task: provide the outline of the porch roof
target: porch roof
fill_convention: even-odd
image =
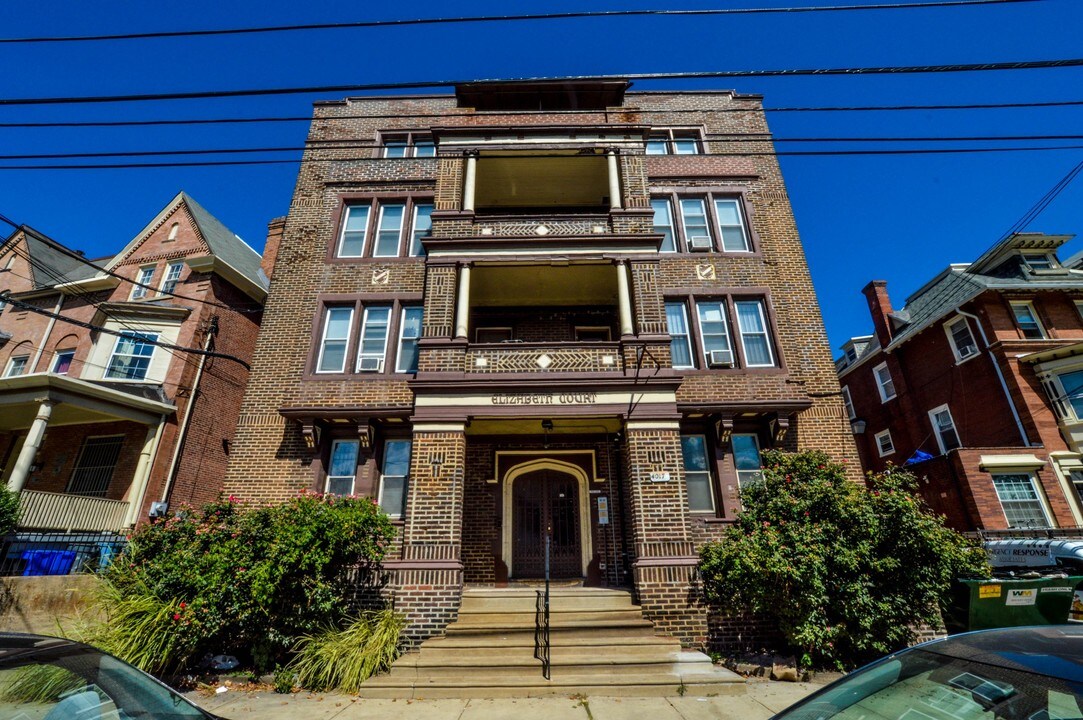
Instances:
[[[53,426],[98,422],[131,421],[148,425],[157,424],[163,415],[172,415],[177,408],[162,396],[159,386],[141,384],[138,388],[130,388],[123,384],[116,386],[50,373],[40,373],[12,377],[0,378],[0,431],[29,428],[41,403],[48,400],[55,404],[49,424]]]

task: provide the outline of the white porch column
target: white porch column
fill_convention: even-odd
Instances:
[[[141,508],[144,500],[153,464],[153,460],[165,423],[165,419],[163,416],[156,425],[150,426],[148,428],[127,495],[129,505],[124,524],[130,526],[138,522]]]
[[[28,432],[8,482],[8,489],[17,492],[22,491],[44,436],[55,402],[47,398],[41,400],[37,414]]]
[[[619,311],[620,331],[622,336],[633,334],[633,328],[631,298],[629,288],[626,262],[622,260],[616,264],[617,278]]]
[[[606,150],[608,173],[610,209],[621,209],[621,194],[617,158],[617,151],[613,149]]]
[[[466,160],[463,194],[462,211],[474,212],[475,207],[476,172],[477,154],[472,152],[466,155]]]
[[[470,265],[464,264],[460,270],[456,309],[455,332],[455,338],[468,338],[470,283]]]

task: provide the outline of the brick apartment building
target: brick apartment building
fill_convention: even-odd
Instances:
[[[0,311],[0,458],[4,484],[22,494],[21,531],[72,531],[117,532],[147,518],[152,503],[204,503],[219,495],[247,374],[245,366],[221,357],[202,357],[151,344],[148,340],[207,350],[251,361],[267,286],[260,256],[187,195],[180,192],[119,254],[93,261],[108,272],[91,267],[79,254],[27,226],[19,227],[0,247],[0,291],[11,295]]]
[[[556,82],[460,85],[454,94],[355,98],[317,104],[294,197],[277,248],[276,271],[230,461],[225,490],[240,498],[269,502],[311,490],[373,497],[394,519],[400,532],[385,564],[396,606],[408,614],[412,641],[439,633],[455,618],[464,586],[503,586],[543,576],[545,537],[551,540],[551,576],[588,585],[632,589],[654,626],[693,646],[707,636],[706,612],[695,600],[697,549],[734,519],[740,484],[756,478],[762,448],[822,448],[858,466],[823,325],[778,164],[771,154],[738,157],[726,151],[772,149],[760,97],[723,92],[627,92],[627,82]]]
[[[864,288],[875,334],[848,340],[836,365],[865,470],[874,471],[911,461],[927,501],[957,529],[1061,528],[1082,526],[1083,444],[1083,281],[1078,256],[1061,262],[1056,253],[1071,235],[1014,234],[970,264],[952,264],[909,297],[901,310],[894,310],[883,281],[874,281]]]

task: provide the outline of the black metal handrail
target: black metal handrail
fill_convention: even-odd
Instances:
[[[547,535],[545,547],[545,582],[543,591],[538,591],[536,605],[535,650],[534,657],[542,662],[543,677],[547,680],[551,680],[550,649],[550,539]]]

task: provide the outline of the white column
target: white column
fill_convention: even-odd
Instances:
[[[473,212],[475,207],[476,171],[477,157],[474,153],[466,154],[466,160],[462,207],[463,211]]]
[[[464,264],[460,270],[456,310],[455,333],[455,338],[468,338],[469,312],[470,284],[470,265]]]
[[[55,403],[48,399],[42,399],[37,414],[28,432],[8,482],[8,489],[15,492],[22,491],[42,441]]]
[[[153,463],[153,458],[165,421],[162,417],[157,424],[148,428],[127,495],[129,506],[125,521],[126,527],[136,524],[139,519],[141,507],[144,501]]]
[[[616,266],[617,276],[619,310],[620,330],[622,336],[633,334],[633,328],[631,302],[626,265],[625,261],[618,261]]]
[[[610,149],[606,151],[607,159],[609,188],[610,204],[611,209],[621,209],[621,194],[616,149]]]

